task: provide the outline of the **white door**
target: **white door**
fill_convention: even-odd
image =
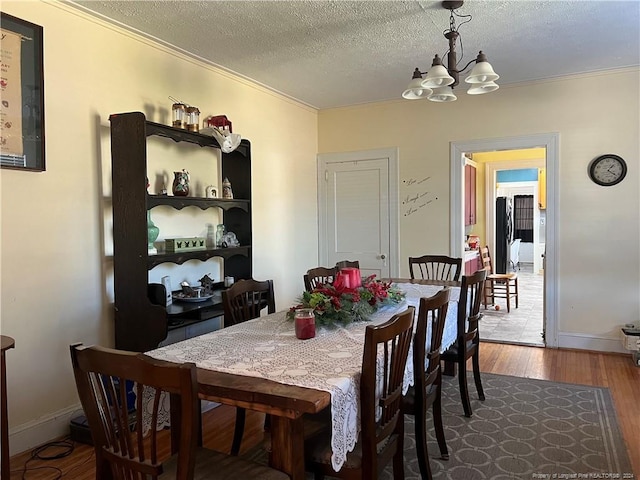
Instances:
[[[398,194],[397,149],[382,150],[319,155],[318,168],[320,266],[332,266],[340,260],[359,261],[363,277],[374,274],[379,278],[398,276]]]

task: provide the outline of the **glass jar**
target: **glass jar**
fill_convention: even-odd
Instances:
[[[315,336],[315,319],[314,310],[311,308],[300,308],[295,311],[294,321],[295,323],[295,333],[297,338],[302,340],[316,337]]]
[[[186,128],[186,106],[181,103],[175,103],[172,105],[173,121],[172,126],[178,128]]]
[[[186,108],[186,128],[188,131],[199,132],[199,118],[200,112],[197,107],[190,106]]]

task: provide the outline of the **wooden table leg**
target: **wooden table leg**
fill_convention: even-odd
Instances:
[[[269,460],[270,466],[286,473],[290,476],[292,480],[305,480],[304,457],[304,449],[301,448],[304,444],[303,421],[302,416],[292,419],[275,415],[271,415],[271,450]]]
[[[0,339],[0,414],[1,418],[0,423],[1,437],[0,435],[1,449],[1,461],[0,480],[10,480],[10,460],[8,434],[8,418],[7,397],[6,374],[5,351],[14,347],[15,343],[13,338],[2,335]]]

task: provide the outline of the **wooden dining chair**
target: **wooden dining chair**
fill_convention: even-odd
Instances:
[[[339,272],[342,268],[358,268],[359,270],[360,266],[359,261],[354,261],[344,260],[336,263],[336,268]]]
[[[489,304],[494,305],[496,298],[506,299],[507,312],[510,312],[511,304],[511,298],[515,299],[515,307],[518,308],[518,294],[519,296],[518,276],[516,272],[510,272],[502,274],[493,273],[493,267],[489,247],[485,246],[480,249],[482,263],[485,270],[487,270],[487,277],[483,299],[485,310]]]
[[[224,325],[228,326],[244,322],[260,316],[262,310],[266,307],[269,314],[275,312],[275,300],[272,280],[260,281],[251,279],[247,280],[240,280],[222,292],[222,300],[224,312]],[[236,407],[236,417],[234,433],[230,453],[238,456],[240,449],[245,426],[246,410],[242,407]],[[270,421],[268,415],[265,415],[265,429],[269,428]]]
[[[471,275],[462,277],[457,315],[457,341],[442,354],[440,359],[452,366],[457,366],[458,374],[459,388],[465,416],[471,417],[472,413],[467,384],[466,369],[467,361],[471,357],[474,380],[480,401],[485,400],[480,374],[479,363],[479,339],[478,324],[482,316],[480,311],[487,274],[487,270],[479,270]],[[449,372],[454,369],[445,367]]]
[[[426,255],[419,257],[409,257],[409,266],[411,279],[415,279],[419,273],[421,279],[437,280],[458,281],[460,277],[462,266],[462,258],[457,258],[440,255]]]
[[[181,364],[154,359],[143,354],[94,346],[86,347],[78,344],[70,346],[72,365],[79,397],[87,419],[94,445],[97,480],[130,480],[134,479],[173,480],[251,478],[288,479],[285,474],[265,466],[196,446],[200,413],[195,363]],[[166,445],[156,427],[158,418],[164,404],[161,400],[162,391],[170,394],[171,444],[170,454],[161,448]],[[143,404],[143,392],[146,388],[150,393],[148,404]],[[143,411],[148,417],[148,432],[144,431]]]
[[[443,426],[441,396],[442,374],[440,362],[440,353],[444,328],[450,295],[450,290],[448,286],[431,297],[420,299],[417,323],[413,343],[413,361],[414,383],[403,397],[402,411],[406,415],[414,415],[415,421],[416,453],[422,478],[430,480],[432,478],[427,447],[427,428],[426,424],[428,409],[431,408],[436,436],[442,459],[449,458]],[[428,331],[430,334],[430,341],[427,345]]]
[[[331,429],[327,429],[305,440],[305,468],[309,471],[313,472],[316,480],[322,479],[325,475],[333,477],[349,479],[376,480],[388,462],[393,461],[393,479],[404,480],[403,444],[404,440],[404,419],[402,411],[402,400],[403,380],[413,329],[414,308],[410,307],[405,311],[393,316],[390,320],[380,325],[367,325],[365,332],[365,338],[360,385],[360,406],[361,432],[354,450],[348,454],[345,462],[338,472],[334,471],[332,466]]]
[[[320,284],[332,283],[335,279],[337,271],[336,267],[331,268],[323,267],[314,267],[316,268],[309,269],[303,278],[305,287],[305,290],[310,292]]]
[[[222,299],[224,314],[224,323],[225,327],[246,321],[260,316],[262,310],[267,309],[267,313],[275,313],[275,302],[273,282],[272,280],[259,281],[251,279],[236,281],[232,286],[227,289],[222,291]]]

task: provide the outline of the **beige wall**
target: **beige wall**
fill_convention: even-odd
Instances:
[[[449,253],[450,142],[457,142],[557,132],[560,139],[557,208],[558,331],[562,341],[559,346],[577,346],[598,343],[620,349],[620,326],[640,319],[640,196],[639,147],[640,79],[638,68],[581,76],[512,87],[505,86],[489,95],[469,96],[461,88],[457,102],[449,104],[402,100],[321,111],[319,115],[319,153],[350,151],[399,146],[401,199],[407,194],[404,184],[407,179],[431,177],[427,186],[439,199],[420,212],[409,217],[401,216],[400,234],[401,258],[426,253]],[[587,177],[587,166],[592,159],[604,153],[615,153],[626,159],[630,170],[622,184],[608,188],[597,186]],[[401,261],[401,273],[407,275],[406,261]],[[607,95],[600,94],[604,84]]]
[[[9,419],[13,454],[60,435],[78,404],[68,351],[71,342],[113,344],[111,261],[104,252],[109,252],[110,224],[103,214],[109,211],[110,174],[109,115],[116,112],[141,111],[151,113],[150,120],[166,122],[160,111],[170,112],[169,95],[199,106],[203,117],[210,114],[226,114],[233,122],[234,129],[252,142],[253,186],[254,277],[261,279],[274,278],[278,309],[292,304],[302,288],[302,273],[317,263],[316,170],[317,134],[317,111],[184,57],[179,56],[87,17],[58,3],[2,1],[2,11],[44,27],[46,143],[46,173],[1,170],[1,332],[16,339],[16,348],[8,353]]]

